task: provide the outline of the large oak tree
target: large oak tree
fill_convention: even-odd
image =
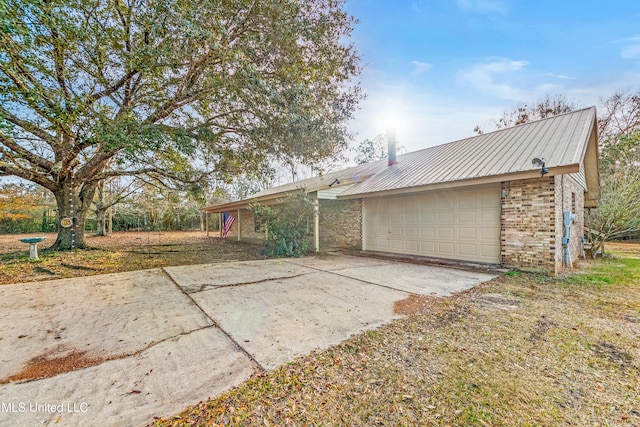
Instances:
[[[354,19],[344,12],[342,1],[332,0],[4,0],[0,5],[0,173],[33,181],[54,193],[61,218],[73,218],[74,227],[61,228],[54,246],[60,249],[70,248],[74,231],[76,247],[84,247],[84,224],[99,181],[113,176],[147,174],[196,181],[204,172],[229,173],[248,170],[274,157],[282,156],[313,164],[345,147],[347,136],[345,126],[362,94],[353,79],[360,71],[358,54],[349,40]]]

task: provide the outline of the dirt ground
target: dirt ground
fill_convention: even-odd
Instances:
[[[195,231],[164,231],[162,232],[118,232],[106,237],[89,235],[85,239],[93,249],[59,252],[46,249],[55,241],[56,233],[48,233],[21,235],[0,235],[0,285],[4,284],[63,278],[147,269],[164,266],[188,265],[219,262],[248,260],[265,258],[261,253],[261,246],[228,239],[218,239],[216,232],[207,237],[205,232]],[[39,261],[30,261],[28,245],[19,241],[21,237],[46,237],[45,241],[39,245]]]
[[[622,256],[632,258],[640,258],[640,241],[617,241],[613,242],[609,242],[605,243],[605,253],[611,253],[618,256]]]

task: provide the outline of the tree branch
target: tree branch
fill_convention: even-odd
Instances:
[[[32,134],[51,145],[54,145],[56,142],[54,137],[50,134],[44,130],[29,121],[23,120],[14,115],[3,107],[0,105],[0,115],[4,116],[8,121],[19,127],[27,132]]]
[[[0,170],[4,176],[16,176],[40,185],[45,188],[49,189],[51,191],[55,191],[57,187],[57,184],[51,180],[46,178],[42,175],[32,170],[23,168],[16,164],[12,164],[4,160],[10,157],[6,151],[0,147],[0,153],[2,156],[0,159]]]
[[[50,171],[53,166],[53,162],[43,158],[29,151],[23,147],[10,138],[9,138],[0,131],[0,143],[17,154],[21,158],[23,158],[28,161],[33,165]]]
[[[102,169],[105,166],[106,162],[119,152],[122,148],[118,148],[105,152],[100,152],[96,154],[84,164],[76,174],[77,179],[95,181],[101,178],[95,179],[99,175],[98,171]]]
[[[57,32],[54,28],[51,28],[51,34],[53,49],[53,53],[55,65],[56,73],[56,79],[59,85],[63,92],[65,100],[70,101],[71,97],[70,93],[65,81],[65,74],[64,55],[60,41],[59,36]],[[72,106],[67,103],[65,107],[68,112]]]
[[[135,192],[139,189],[143,187],[146,183],[143,184],[138,186],[132,190],[128,191],[130,192],[120,194],[119,197],[118,197],[103,205],[103,208],[106,209],[111,207],[117,204],[124,199]]]
[[[158,172],[158,169],[154,167],[149,167],[133,170],[114,170],[104,171],[96,175],[89,180],[91,181],[97,181],[101,180],[115,177],[128,176],[133,176]]]
[[[90,181],[96,181],[116,177],[125,176],[156,175],[154,178],[159,181],[158,176],[187,184],[195,184],[201,182],[204,178],[216,172],[215,171],[203,172],[194,180],[185,179],[167,171],[156,167],[146,167],[141,169],[131,170],[110,170],[101,172],[90,179]]]
[[[106,96],[108,96],[114,93],[121,88],[139,72],[138,70],[132,70],[126,74],[118,81],[110,87],[106,88],[103,90],[89,95],[85,104],[88,106],[93,104],[96,101]]]

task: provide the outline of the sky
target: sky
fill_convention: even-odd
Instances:
[[[640,90],[640,0],[388,0],[346,0],[345,9],[358,20],[351,38],[360,54],[364,68],[360,78],[362,88],[367,95],[349,128],[355,135],[353,145],[384,132],[388,127],[395,128],[398,142],[411,151],[472,136],[475,125],[490,129],[492,119],[522,104],[533,104],[546,95],[563,95],[580,106],[600,105],[600,100],[621,89]]]

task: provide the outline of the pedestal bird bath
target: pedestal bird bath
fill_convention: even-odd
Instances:
[[[29,259],[32,260],[36,260],[40,259],[38,257],[37,244],[45,240],[47,238],[45,237],[34,237],[30,238],[25,238],[19,239],[20,241],[24,243],[28,243],[30,246],[29,252],[30,256]]]

